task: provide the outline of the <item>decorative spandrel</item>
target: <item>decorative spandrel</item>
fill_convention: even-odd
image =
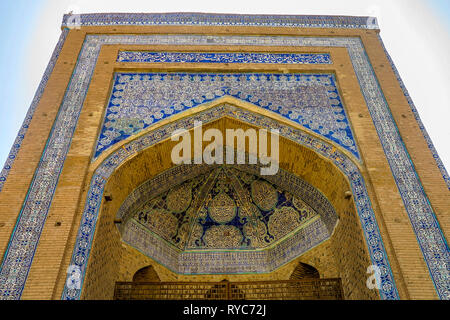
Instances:
[[[335,77],[331,74],[290,74],[258,73],[116,73],[110,99],[106,110],[104,122],[96,145],[95,158],[115,144],[146,129],[159,121],[181,112],[226,96],[230,96],[280,115],[336,143],[353,154],[356,158],[360,158],[352,130],[337,88]]]

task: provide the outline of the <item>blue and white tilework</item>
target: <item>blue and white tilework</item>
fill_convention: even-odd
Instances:
[[[278,114],[305,127],[340,145],[359,159],[359,155],[350,125],[339,94],[334,76],[330,74],[307,74],[219,73],[116,73],[114,80],[114,84],[104,121],[96,147],[96,152],[93,160],[116,143],[137,133],[161,120],[183,111],[225,96],[232,96]]]
[[[157,52],[135,51],[120,51],[118,55],[117,62],[152,63],[247,63],[270,64],[330,64],[332,63],[330,54],[326,53],[231,53],[221,53],[217,52],[211,53],[203,52]]]
[[[345,16],[293,15],[250,15],[228,14],[188,13],[97,13],[91,14],[71,14],[64,15],[62,25],[64,27],[69,27],[73,25],[80,26],[147,25],[180,25],[203,26],[255,26],[278,27],[330,28],[347,28],[378,29],[377,19],[373,17]]]
[[[449,248],[425,193],[393,120],[388,106],[374,74],[360,39],[349,37],[244,36],[173,35],[88,35],[86,38],[60,110],[41,160],[11,239],[0,270],[0,296],[4,299],[17,299],[21,296],[42,228],[45,222],[52,198],[73,134],[101,47],[106,44],[179,45],[228,45],[309,46],[326,46],[347,48],[350,57],[368,107],[409,217],[438,294],[441,299],[450,299],[449,280]],[[387,279],[382,280],[381,298],[394,300],[398,295],[379,233],[377,229],[370,203],[363,181],[354,171],[346,172],[351,182],[354,196],[358,199],[358,210],[373,262],[383,261]],[[86,265],[91,241],[77,242],[72,263]],[[114,170],[106,166],[94,176],[90,189],[90,202],[95,203],[91,199],[101,198],[103,177],[102,170]],[[83,219],[89,218],[95,229],[97,213],[94,207],[85,214]],[[79,292],[68,295],[66,290],[62,298],[79,298]],[[105,164],[119,160],[114,158],[105,160]],[[88,241],[94,232],[92,228],[88,234]],[[84,247],[84,256],[77,253]],[[374,249],[376,245],[381,246],[382,250]],[[123,149],[116,154],[128,152]],[[371,222],[363,220],[372,218]],[[342,154],[343,159],[348,159]]]

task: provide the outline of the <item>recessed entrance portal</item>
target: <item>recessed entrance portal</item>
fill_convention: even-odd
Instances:
[[[82,299],[113,298],[116,282],[131,282],[136,271],[149,265],[153,267],[162,284],[188,282],[192,285],[208,283],[208,290],[224,279],[232,283],[240,282],[239,289],[246,297],[251,295],[244,290],[247,282],[268,281],[280,286],[290,279],[299,262],[310,265],[318,271],[320,278],[307,279],[316,283],[337,278],[342,285],[342,298],[378,299],[378,291],[366,288],[366,269],[371,263],[359,220],[352,197],[346,196],[346,192],[351,189],[347,179],[336,166],[314,151],[280,136],[280,169],[278,175],[261,177],[257,166],[244,165],[228,166],[185,165],[173,167],[170,160],[171,141],[167,140],[141,151],[121,165],[113,172],[105,186],[103,193],[110,201],[103,200],[82,293]],[[253,127],[244,122],[224,117],[203,126],[220,129],[240,127],[245,130]]]
[[[299,262],[292,273],[289,280],[263,281],[231,282],[225,279],[219,282],[160,282],[152,266],[145,267],[137,271],[133,278],[133,282],[117,282],[115,288],[114,299],[119,300],[187,300],[192,299],[197,300],[201,299],[210,300],[232,299],[233,300],[256,300],[260,299],[269,300],[278,300],[282,299],[291,300],[311,300],[324,299],[331,300],[338,299],[343,299],[341,279],[321,279],[318,270],[307,264]]]

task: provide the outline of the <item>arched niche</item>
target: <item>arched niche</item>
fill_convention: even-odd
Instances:
[[[291,280],[311,279],[315,279],[320,278],[320,275],[318,270],[312,266],[311,265],[300,262],[299,262],[293,271],[290,277]]]
[[[146,133],[115,150],[98,166],[91,180],[89,193],[71,263],[80,265],[83,283],[81,291],[65,289],[62,298],[112,298],[115,281],[119,280],[118,264],[123,265],[123,253],[125,244],[121,241],[120,233],[114,224],[115,217],[123,203],[132,192],[146,181],[173,167],[170,158],[170,153],[176,142],[170,141],[170,133],[179,128],[192,129],[195,119],[203,121],[205,129],[216,128],[222,131],[227,128],[253,128],[280,129],[280,168],[285,171],[300,178],[323,194],[339,215],[340,221],[329,241],[328,249],[310,259],[320,259],[320,255],[332,256],[338,276],[342,279],[345,298],[379,298],[379,294],[384,298],[395,297],[396,290],[392,274],[363,179],[358,167],[346,154],[334,146],[307,133],[260,114],[234,106],[225,104],[212,107],[196,114],[190,115]],[[374,262],[381,268],[383,286],[379,293],[366,287],[366,268]],[[190,276],[177,275],[169,270],[163,270],[168,279],[185,279]],[[348,196],[349,190],[354,196]],[[82,246],[90,248],[84,251]],[[276,274],[277,270],[267,275]]]

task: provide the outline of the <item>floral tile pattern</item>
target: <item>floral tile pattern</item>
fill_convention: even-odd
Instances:
[[[84,278],[105,184],[111,174],[132,155],[170,137],[176,129],[192,129],[196,120],[208,123],[226,116],[256,125],[267,130],[274,129],[278,130],[282,136],[313,150],[333,162],[349,179],[371,259],[381,269],[381,285],[380,294],[383,299],[398,299],[398,294],[378,226],[362,175],[353,160],[333,146],[304,132],[272,119],[228,104],[224,104],[178,120],[154,130],[131,141],[108,156],[96,170],[92,180],[72,258],[72,264],[79,267]],[[308,204],[321,214],[322,219],[315,220],[313,224],[303,228],[268,252],[254,253],[240,250],[223,253],[219,251],[193,252],[189,251],[181,254],[175,247],[166,245],[152,236],[140,225],[132,222],[122,235],[124,241],[159,261],[164,261],[167,267],[182,273],[196,273],[251,272],[255,273],[268,272],[303,253],[305,249],[315,246],[325,239],[327,234],[331,234],[333,226],[333,210],[327,205],[328,201],[313,193],[315,189],[298,178],[279,169],[280,175],[264,177],[271,183],[286,189],[303,190],[302,199],[309,199]],[[178,174],[190,170],[198,170],[198,167],[190,165],[167,170],[150,181],[155,185],[176,184]],[[131,207],[146,184],[137,189],[137,193],[132,192],[117,214],[123,219],[127,207]],[[78,299],[81,291],[66,287],[62,299]],[[259,169],[255,166],[249,165],[250,173],[257,174]]]
[[[450,299],[449,278],[449,250],[448,245],[396,127],[383,94],[378,84],[360,39],[348,37],[211,36],[187,35],[88,35],[82,49],[53,129],[32,182],[0,269],[0,298],[5,299],[20,299],[39,239],[78,119],[101,47],[105,44],[125,44],[210,45],[322,46],[343,47],[347,49],[380,140],[422,252],[440,299]],[[383,299],[397,299],[398,295],[378,228],[362,177],[353,163],[346,157],[325,144],[315,141],[321,148],[311,145],[312,137],[301,138],[301,133],[284,128],[284,134],[290,135],[333,161],[349,178],[372,261],[382,268],[382,287],[379,292]],[[150,137],[146,137],[132,143],[125,149],[118,150],[100,166],[93,178],[89,191],[89,195],[73,254],[72,263],[79,266],[84,274],[103,190],[104,178],[111,174],[116,164],[125,160],[132,150],[151,145]],[[148,23],[148,16],[134,15],[96,15],[81,16],[82,25],[139,24],[140,18],[144,19],[141,24]],[[351,28],[368,28],[360,19],[353,20],[349,17],[344,17],[341,22]],[[224,25],[228,24],[226,17],[211,15],[203,24],[213,23],[214,18]],[[63,299],[79,299],[80,291],[72,292],[65,288]],[[260,25],[256,17],[246,17],[237,22],[244,25],[253,18],[253,25]],[[328,27],[339,27],[339,18],[330,18]],[[325,21],[320,27],[326,27],[327,17],[311,20],[317,28],[319,21]],[[238,115],[252,123],[256,116],[247,116],[244,112]],[[39,92],[30,109],[31,116],[39,99]],[[192,24],[193,18],[182,17],[180,21]],[[279,21],[273,25],[292,26],[289,21],[285,23]],[[54,64],[50,63],[45,75],[50,73]],[[58,46],[52,59],[57,59],[59,52]],[[166,136],[170,133],[159,131],[159,135]],[[59,47],[64,43],[64,31]],[[233,22],[240,18],[233,17]],[[171,23],[172,15],[167,23]],[[46,80],[41,83],[45,87]]]
[[[331,140],[349,151],[358,159],[360,158],[349,122],[336,86],[334,75],[328,74],[288,74],[239,73],[229,74],[205,73],[116,73],[114,85],[107,108],[104,121],[97,144],[94,159],[116,143],[133,135],[161,120],[183,111],[214,100],[224,96],[231,96],[251,103],[257,106],[281,115]]]

